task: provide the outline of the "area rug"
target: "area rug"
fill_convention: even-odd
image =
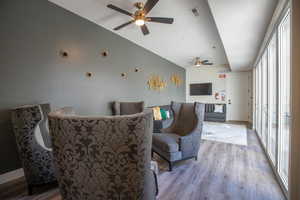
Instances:
[[[207,140],[220,142],[233,144],[247,146],[247,130],[246,125],[229,124],[213,122],[204,122],[202,137],[203,140]]]

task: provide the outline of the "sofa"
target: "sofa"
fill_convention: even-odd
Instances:
[[[171,106],[169,105],[163,105],[158,107],[161,107],[159,108],[166,110],[167,112],[168,110],[170,114],[170,118],[163,120],[164,119],[160,120],[155,120],[154,118],[153,123],[153,132],[156,133],[160,133],[161,131],[161,129],[165,128],[171,125],[171,124],[173,120],[173,113],[171,109]],[[154,106],[152,107],[148,107],[152,109],[153,108],[158,106]]]
[[[144,110],[144,101],[136,102],[123,102],[115,101],[111,103],[111,108],[113,116],[114,115],[129,115],[143,112]]]
[[[226,104],[205,104],[205,110],[204,121],[221,122],[226,122]],[[170,112],[170,118],[165,120],[154,120],[153,123],[153,132],[156,133],[161,133],[161,129],[165,128],[171,125],[172,122],[174,117],[172,116],[174,115],[171,108],[171,105],[163,105],[159,107]],[[215,105],[222,105],[223,107],[223,111],[222,113],[214,112],[215,110]],[[148,108],[150,108],[157,107],[155,106],[151,107]]]
[[[221,122],[225,122],[226,120],[226,104],[205,104],[205,121]],[[223,107],[222,112],[215,112],[215,109],[216,105],[222,106]]]

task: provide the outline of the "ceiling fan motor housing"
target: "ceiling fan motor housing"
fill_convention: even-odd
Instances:
[[[141,10],[144,8],[144,3],[142,2],[136,2],[134,5],[135,7]]]

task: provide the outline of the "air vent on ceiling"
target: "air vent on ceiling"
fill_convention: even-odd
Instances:
[[[199,12],[197,8],[193,8],[192,11],[194,15],[194,16],[198,17],[199,16]]]

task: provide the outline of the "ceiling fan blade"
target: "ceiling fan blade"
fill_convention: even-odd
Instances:
[[[203,60],[202,63],[208,63],[210,61],[208,60]]]
[[[117,7],[111,4],[110,4],[108,5],[107,6],[107,7],[114,10],[124,14],[132,17],[133,15],[133,14],[127,11]]]
[[[144,9],[145,14],[149,13],[152,9],[157,3],[159,0],[148,0],[145,5],[143,11]]]
[[[150,33],[146,25],[144,24],[145,25],[141,26],[141,29],[144,35],[148,35]]]
[[[130,21],[125,23],[119,26],[114,28],[114,30],[117,30],[115,31],[119,30],[124,27],[128,25],[129,25],[135,21],[133,20]]]
[[[174,22],[174,19],[172,18],[155,17],[147,17],[147,21],[160,23],[171,24]]]
[[[203,65],[213,65],[213,63],[203,63]]]

